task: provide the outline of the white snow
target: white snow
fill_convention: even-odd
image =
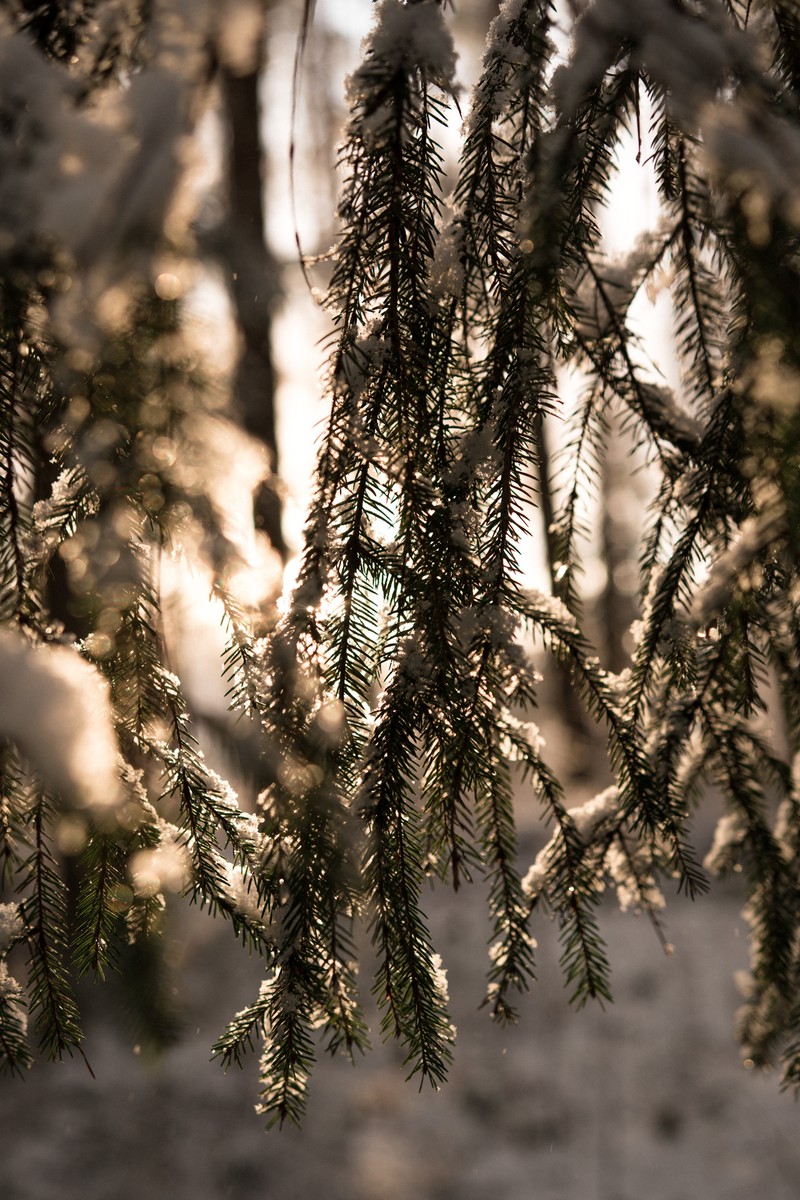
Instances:
[[[19,906],[13,903],[0,904],[0,955],[2,955],[9,945],[22,934],[24,926]]]
[[[0,733],[15,743],[42,775],[44,782],[77,806],[100,810],[117,806],[123,798],[119,777],[119,756],[112,720],[109,687],[98,671],[72,647],[49,644],[34,645],[21,633],[8,629],[0,631]]]
[[[705,857],[703,865],[710,874],[716,875],[730,867],[738,856],[739,851],[747,835],[747,827],[740,814],[726,814],[721,817],[716,826],[711,848]]]
[[[532,899],[539,895],[546,887],[552,867],[555,847],[555,838],[551,840],[539,853],[523,879],[522,884],[523,894]]]
[[[436,985],[438,991],[442,1001],[446,1004],[449,999],[449,995],[447,975],[447,971],[443,964],[441,956],[437,953],[433,953],[431,957],[431,964]]]
[[[626,849],[616,841],[610,847],[605,858],[605,866],[615,886],[619,907],[622,912],[630,911],[638,913],[644,908],[652,912],[663,910],[666,905],[664,895],[656,884],[652,871],[651,855],[649,849],[641,844],[635,847],[626,844]]]
[[[424,70],[431,80],[443,88],[451,89],[455,72],[456,56],[451,35],[444,22],[442,6],[432,0],[423,0],[419,3],[407,5],[400,0],[382,0],[377,6],[375,27],[365,40],[364,49],[367,56],[371,54],[392,68],[412,69],[417,68]],[[360,85],[361,71],[357,71],[351,79],[357,91]]]
[[[615,786],[611,786],[582,805],[571,808],[567,812],[577,831],[585,843],[590,843],[599,827],[606,821],[614,819],[619,813],[619,789]],[[522,881],[523,892],[530,898],[534,898],[546,889],[551,874],[558,857],[558,849],[561,843],[562,835],[560,830],[556,830],[550,840],[541,850]]]
[[[599,825],[605,820],[614,818],[618,814],[619,804],[619,789],[612,785],[582,805],[567,810],[578,832],[585,842],[590,842]]]
[[[446,218],[438,237],[431,272],[430,284],[433,297],[440,302],[445,302],[458,297],[463,287],[464,277],[464,268],[462,260],[463,248],[463,231],[451,208],[446,214]]]
[[[21,998],[22,994],[22,990],[19,983],[9,974],[7,966],[5,962],[0,962],[0,1001],[15,1001]]]
[[[527,593],[533,605],[542,610],[549,616],[570,630],[577,632],[577,624],[573,615],[566,606],[559,598],[535,589],[528,589]]]
[[[226,893],[236,910],[244,916],[255,922],[263,922],[263,905],[259,899],[257,891],[250,876],[245,874],[240,866],[231,864],[226,860],[220,858],[220,865],[224,870],[226,878]]]

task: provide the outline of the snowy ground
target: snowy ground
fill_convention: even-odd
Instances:
[[[794,1200],[800,1193],[800,1110],[789,1096],[779,1093],[776,1079],[742,1069],[731,1029],[738,1000],[731,974],[747,960],[736,896],[722,890],[698,906],[679,901],[670,906],[667,931],[678,952],[667,960],[645,921],[607,910],[603,920],[615,966],[615,1005],[604,1013],[595,1007],[576,1013],[567,1007],[558,974],[553,929],[539,929],[540,984],[522,1006],[522,1023],[511,1031],[495,1028],[477,1007],[482,994],[484,935],[479,900],[437,894],[433,923],[445,949],[459,1041],[450,1084],[438,1094],[404,1084],[395,1048],[383,1046],[352,1070],[344,1060],[320,1062],[305,1130],[264,1133],[254,1110],[255,1069],[223,1075],[208,1059],[208,1047],[228,1016],[253,995],[255,968],[204,915],[192,912],[182,928],[187,1035],[159,1064],[147,1066],[105,1019],[94,1024],[87,1049],[98,1077],[95,1083],[80,1062],[38,1067],[24,1083],[0,1081],[0,1199],[8,1200],[300,1200],[490,1200],[752,1200]]]

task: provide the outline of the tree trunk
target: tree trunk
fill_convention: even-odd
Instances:
[[[266,533],[275,549],[285,560],[287,551],[282,529],[282,503],[276,484],[279,466],[275,401],[276,382],[271,343],[272,319],[278,292],[277,268],[265,242],[264,222],[265,216],[264,189],[266,173],[265,156],[260,134],[259,81],[264,64],[263,37],[257,63],[251,71],[238,75],[222,67],[220,78],[227,128],[227,185],[228,219],[225,239],[230,290],[243,343],[234,381],[235,402],[244,428],[266,446],[271,474],[260,486],[254,498],[255,526]]]

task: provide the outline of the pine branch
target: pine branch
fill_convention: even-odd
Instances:
[[[28,966],[29,1007],[34,1020],[41,1050],[50,1059],[59,1059],[79,1048],[83,1038],[78,1010],[71,985],[68,952],[66,889],[58,870],[47,838],[46,821],[52,801],[40,795],[35,802],[31,815],[31,854],[25,866],[30,880],[22,906],[23,918],[26,926],[30,956]]]
[[[445,1079],[453,1034],[445,1006],[446,1000],[433,956],[429,933],[419,904],[422,864],[416,814],[409,794],[415,749],[415,653],[409,649],[390,683],[368,747],[365,772],[359,806],[367,831],[367,849],[363,875],[373,907],[372,934],[378,957],[378,968],[373,991],[383,1012],[382,1033],[400,1038],[406,1051],[405,1064],[436,1086]]]

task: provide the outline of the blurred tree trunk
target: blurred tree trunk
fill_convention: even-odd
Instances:
[[[602,476],[601,554],[606,571],[606,582],[598,601],[599,640],[605,667],[617,674],[630,664],[630,656],[624,644],[625,635],[638,614],[634,600],[637,579],[634,560],[635,537],[625,513],[641,511],[641,503],[632,490],[631,471],[631,445],[613,419],[603,461]]]
[[[266,446],[271,474],[260,486],[254,498],[254,518],[256,527],[264,531],[283,560],[288,553],[282,530],[282,505],[277,482],[279,466],[275,402],[276,380],[271,343],[272,320],[279,291],[277,267],[265,242],[265,204],[266,160],[260,129],[259,81],[265,64],[267,7],[264,3],[262,29],[254,65],[244,73],[234,73],[229,67],[221,67],[220,80],[227,138],[227,222],[225,235],[229,284],[242,344],[234,382],[234,398],[244,428]]]
[[[588,774],[591,769],[591,744],[593,729],[588,721],[577,691],[573,684],[569,668],[563,663],[554,666],[553,683],[556,703],[570,741],[570,772],[573,778],[578,779]],[[563,593],[563,583],[559,573],[558,551],[553,534],[556,518],[553,496],[551,467],[544,420],[541,411],[536,418],[534,432],[537,448],[539,488],[539,505],[542,519],[551,589],[554,596],[561,597]]]

